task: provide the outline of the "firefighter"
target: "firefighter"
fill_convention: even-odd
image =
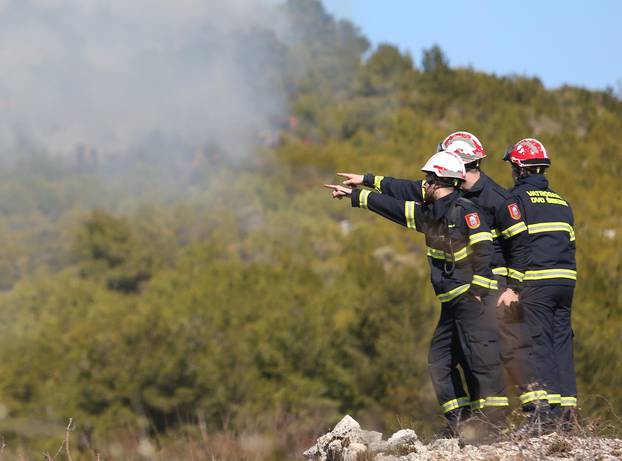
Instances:
[[[529,238],[520,203],[516,198],[481,171],[480,165],[486,154],[482,144],[476,136],[468,132],[461,131],[450,134],[439,144],[438,150],[445,150],[459,155],[465,165],[466,177],[461,187],[463,196],[476,204],[481,211],[482,217],[490,227],[493,238],[494,254],[492,260],[492,271],[499,284],[500,292],[497,302],[497,316],[499,328],[502,362],[511,382],[515,384],[519,391],[519,399],[524,411],[530,412],[546,404],[547,393],[537,380],[532,348],[532,341],[529,328],[525,322],[521,306],[518,302],[518,296],[529,261]]]
[[[567,423],[573,422],[577,403],[576,380],[573,359],[573,333],[571,323],[571,308],[577,276],[575,257],[575,239],[573,214],[569,203],[557,193],[550,189],[545,173],[551,162],[542,143],[535,139],[528,138],[521,140],[509,148],[503,158],[512,165],[512,175],[516,185],[510,190],[522,206],[530,240],[531,258],[523,280],[523,287],[520,297],[526,320],[531,330],[538,374],[548,393],[547,397],[553,416],[560,418]]]
[[[441,303],[441,315],[431,341],[428,358],[429,370],[437,398],[453,435],[457,435],[458,425],[471,409],[495,422],[504,418],[509,399],[505,396],[503,373],[500,361],[497,323],[495,313],[494,296],[498,283],[493,277],[490,264],[493,253],[492,236],[477,207],[470,201],[460,197],[459,188],[465,177],[464,165],[457,155],[446,152],[439,152],[431,157],[422,169],[426,174],[425,182],[397,182],[395,186],[413,188],[413,194],[422,200],[401,200],[386,194],[338,185],[328,185],[334,198],[351,197],[351,206],[365,208],[406,227],[424,233],[432,284],[437,297]],[[463,387],[458,366],[462,368],[469,393]]]

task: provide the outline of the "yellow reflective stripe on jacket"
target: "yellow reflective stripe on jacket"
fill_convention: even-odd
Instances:
[[[482,399],[476,400],[471,402],[471,409],[480,409],[486,406],[509,406],[509,399],[506,397],[498,397],[489,397]]]
[[[427,256],[429,256],[435,259],[439,259],[443,260],[445,259],[445,255],[444,251],[432,248],[433,247],[427,247],[427,253],[426,251]]]
[[[496,280],[490,279],[487,278],[479,275],[474,275],[473,278],[472,283],[479,286],[489,289],[493,289],[494,290],[498,289],[498,283]]]
[[[525,223],[521,221],[521,222],[517,223],[502,231],[501,234],[506,239],[518,234],[524,231],[528,230],[528,228]]]
[[[524,281],[539,280],[559,278],[563,278],[575,280],[577,279],[577,274],[576,270],[566,269],[547,269],[543,270],[528,270],[525,274]]]
[[[415,229],[416,227],[414,209],[415,211],[415,202],[413,201],[406,201],[405,204],[405,208],[406,226],[411,229]]]
[[[508,270],[508,277],[515,279],[521,282],[523,281],[525,277],[525,273],[523,273],[517,270],[510,268]],[[494,274],[494,269],[493,272]]]
[[[568,397],[562,396],[561,399],[561,405],[562,407],[567,406],[577,406],[577,398],[575,397]]]
[[[469,245],[468,245],[457,251],[454,251],[453,258],[456,262],[466,258],[468,256],[472,253],[472,251]],[[447,259],[451,259],[452,257],[453,256],[449,253],[445,253],[446,260]]]
[[[547,399],[550,405],[551,404],[561,404],[561,400],[562,398],[560,394],[547,394]]]
[[[462,397],[448,401],[441,405],[442,408],[444,413],[446,413],[453,410],[470,405],[470,401],[468,397],[464,396],[466,397]]]
[[[528,224],[528,230],[529,234],[533,234],[545,232],[568,232],[570,237],[570,241],[575,241],[575,233],[573,227],[569,223],[563,222],[544,222],[542,223]]]
[[[537,400],[544,400],[548,398],[547,392],[543,390],[537,390],[535,391],[525,392],[519,396],[519,400],[523,405],[531,402]]]
[[[381,183],[384,178],[384,176],[374,176],[374,190],[378,192],[382,193],[381,187]]]
[[[360,208],[362,208],[367,209],[368,207],[368,197],[371,192],[372,191],[366,190],[361,190],[359,197],[359,204]]]
[[[441,250],[435,249],[427,246],[427,255],[435,259],[448,260],[452,260],[452,255]],[[468,245],[453,254],[453,260],[456,262],[464,259],[472,253],[472,251]]]
[[[497,238],[501,236],[501,232],[498,229],[494,228],[490,230],[491,234],[493,238]]]
[[[448,302],[454,299],[469,290],[471,284],[466,284],[457,287],[445,293],[437,294],[437,299],[443,303]]]
[[[506,267],[497,267],[492,269],[493,274],[496,275],[503,276],[507,276],[508,274],[508,268]]]
[[[480,232],[469,236],[469,244],[472,245],[479,242],[484,241],[492,241],[493,239],[492,234],[489,232]]]

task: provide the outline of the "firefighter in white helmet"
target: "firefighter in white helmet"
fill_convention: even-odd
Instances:
[[[494,299],[498,284],[491,270],[491,259],[493,255],[492,235],[478,208],[470,201],[460,197],[459,189],[465,178],[465,168],[459,156],[445,151],[433,155],[422,168],[426,175],[425,181],[403,183],[415,192],[417,200],[403,200],[384,194],[365,189],[355,189],[340,185],[324,185],[331,189],[333,198],[351,197],[352,206],[368,209],[410,229],[417,230],[425,235],[432,285],[441,306],[440,320],[433,335],[428,356],[429,370],[438,401],[447,420],[449,431],[455,435],[460,421],[472,411],[496,421],[503,417],[508,404],[500,359],[497,322],[495,314]],[[468,392],[463,388],[458,367],[462,368],[467,384]]]
[[[520,401],[524,411],[530,412],[546,404],[547,393],[537,374],[530,330],[525,320],[522,307],[518,302],[518,296],[530,259],[529,238],[522,205],[511,193],[499,185],[482,171],[480,167],[486,153],[480,140],[474,134],[464,131],[460,131],[449,134],[439,145],[438,149],[458,154],[464,163],[466,176],[461,188],[463,196],[476,204],[482,212],[482,219],[487,222],[493,236],[493,246],[492,271],[499,284],[499,296],[497,302],[497,315],[499,327],[502,361],[510,382],[517,387]]]

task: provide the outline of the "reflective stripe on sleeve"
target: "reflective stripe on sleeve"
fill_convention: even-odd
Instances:
[[[551,404],[561,404],[561,395],[559,394],[547,394],[547,399],[550,405]]]
[[[533,234],[545,232],[568,232],[570,237],[570,241],[575,241],[575,233],[573,227],[569,223],[563,222],[541,222],[543,223],[529,224],[528,229],[529,234]]]
[[[522,405],[538,400],[544,400],[548,399],[548,395],[546,391],[541,390],[526,392],[520,395],[519,399]],[[550,399],[549,402],[550,404]]]
[[[382,194],[381,183],[384,178],[384,176],[374,176],[374,190]]]
[[[566,269],[547,269],[543,270],[528,270],[525,274],[524,281],[541,280],[547,279],[562,278],[576,280],[577,278],[577,274],[576,270]]]
[[[567,407],[571,406],[576,407],[577,405],[577,398],[575,397],[570,396],[566,397],[567,396],[562,396],[561,399],[561,406],[563,407]]]
[[[442,404],[441,406],[444,413],[463,407],[469,406],[470,402],[469,398],[465,396],[466,397],[462,397],[455,399],[451,400]]]
[[[360,208],[368,209],[368,197],[371,192],[372,191],[366,190],[361,190],[359,197],[359,204]]]
[[[498,289],[498,283],[496,280],[487,278],[479,275],[474,275],[473,277],[472,284],[480,286],[489,289],[494,290]]]
[[[525,274],[521,272],[511,268],[509,268],[508,271],[508,277],[515,279],[521,282],[524,280],[525,276]]]
[[[502,236],[507,239],[524,231],[529,230],[524,222],[520,222],[516,224],[515,224],[504,230],[501,233]]]
[[[490,231],[493,238],[497,238],[501,236],[501,234],[499,230],[495,228],[491,229]]]
[[[443,303],[448,302],[454,299],[469,290],[471,284],[466,284],[457,287],[445,293],[437,294],[437,299]]]
[[[406,226],[411,229],[415,229],[416,227],[414,210],[415,208],[415,202],[413,201],[406,201],[405,204],[405,208]]]
[[[479,242],[484,241],[492,241],[493,239],[492,234],[489,232],[480,232],[469,236],[469,244],[472,245]]]
[[[508,274],[508,268],[506,267],[497,267],[492,269],[493,274],[496,275],[503,276],[507,276]]]

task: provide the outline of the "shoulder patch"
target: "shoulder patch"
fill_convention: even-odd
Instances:
[[[517,204],[518,203],[512,203],[507,206],[507,208],[511,217],[515,220],[520,220],[522,216],[521,215],[520,210]]]
[[[472,229],[478,229],[481,223],[480,220],[478,213],[474,212],[476,213],[470,213],[466,215],[465,216],[466,223],[469,228]]]

